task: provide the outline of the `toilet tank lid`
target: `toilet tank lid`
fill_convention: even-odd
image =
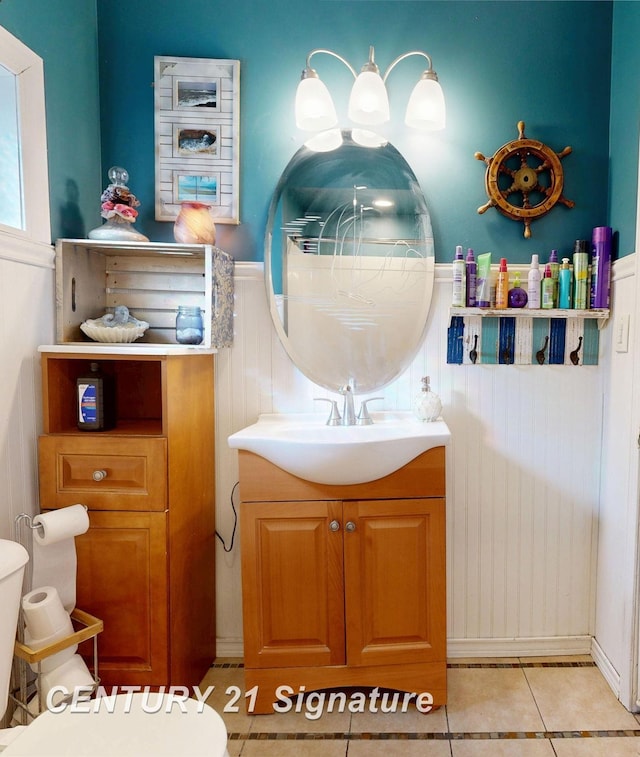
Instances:
[[[15,541],[0,539],[0,580],[8,576],[23,567],[27,562],[29,558],[27,550],[21,545]]]

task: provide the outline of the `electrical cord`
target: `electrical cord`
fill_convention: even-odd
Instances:
[[[222,544],[225,552],[228,553],[233,549],[238,519],[237,512],[234,503],[234,494],[239,484],[239,480],[233,486],[230,497],[230,502],[234,515],[234,523],[232,531],[231,540],[230,544],[228,548],[223,538],[216,528],[215,534]]]

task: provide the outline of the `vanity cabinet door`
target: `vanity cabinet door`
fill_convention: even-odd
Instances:
[[[446,659],[446,627],[445,528],[445,502],[443,498],[344,502],[344,522],[345,600],[348,665],[355,666],[431,662]]]
[[[249,668],[344,665],[345,652],[342,508],[341,502],[314,501],[310,502],[252,502],[241,507],[243,598],[245,666]]]
[[[76,538],[78,564],[77,606],[104,620],[104,631],[98,637],[99,675],[104,685],[165,685],[169,677],[167,637],[168,614],[167,555],[166,513],[90,512],[91,525],[86,533]],[[81,650],[91,657],[92,645]]]

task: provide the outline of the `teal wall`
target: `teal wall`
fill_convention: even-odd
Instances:
[[[619,232],[618,255],[623,256],[635,251],[637,185],[638,175],[638,155],[640,112],[640,87],[639,82],[640,60],[640,4],[633,2],[614,2],[613,22],[610,151],[609,181],[610,189],[609,213],[610,225]]]
[[[172,224],[154,221],[153,57],[157,54],[209,58],[238,58],[241,62],[241,226],[219,226],[219,243],[239,260],[261,260],[267,208],[280,173],[304,138],[293,124],[292,101],[307,51],[318,46],[332,47],[359,68],[373,43],[382,69],[399,53],[416,47],[430,52],[448,100],[448,128],[427,138],[398,126],[388,134],[416,172],[431,208],[438,260],[449,260],[456,243],[525,263],[533,251],[545,256],[552,247],[568,253],[575,238],[588,236],[593,226],[609,222],[619,233],[619,256],[634,251],[638,144],[638,88],[635,80],[640,56],[640,3],[619,1],[611,2],[384,0],[280,0],[273,2],[206,0],[119,3],[103,0],[1,0],[0,23],[43,57],[45,65],[53,238],[79,234],[99,224],[99,199],[110,164],[123,164],[131,174],[130,185],[142,202],[138,227],[154,240],[172,240]],[[533,225],[533,239],[524,240],[521,224],[504,218],[493,208],[480,217],[475,210],[486,201],[483,164],[473,158],[476,150],[488,155],[517,136],[516,123],[522,119],[527,123],[526,134],[558,150],[570,144],[574,151],[564,159],[566,197],[577,202],[573,210],[559,206]],[[351,79],[346,70],[330,58],[319,57],[317,67],[334,92],[342,116]],[[392,106],[398,112],[421,64],[415,59],[401,63],[389,78]]]
[[[100,133],[97,50],[96,1],[92,0],[1,0],[0,5],[0,24],[40,56],[44,60],[52,241],[59,237],[84,236],[88,230],[100,223],[99,196],[101,176],[100,157]]]
[[[283,0],[263,4],[250,0],[191,0],[187,2],[146,0],[123,4],[98,0],[103,167],[118,163],[129,169],[131,187],[142,202],[139,228],[154,240],[171,240],[171,224],[154,222],[153,55],[241,59],[241,226],[219,226],[219,244],[239,259],[261,260],[268,203],[280,173],[304,138],[293,122],[293,98],[307,52],[315,47],[331,47],[359,68],[366,60],[369,44],[375,44],[377,61],[383,69],[397,55],[409,49],[425,49],[431,54],[448,102],[448,129],[428,137],[399,128],[389,134],[413,168],[431,209],[438,260],[450,260],[456,243],[505,256],[514,262],[525,262],[536,251],[544,260],[552,247],[568,253],[575,238],[590,236],[593,226],[607,223],[608,195],[607,187],[612,3],[608,2],[470,2],[379,0]],[[571,144],[574,152],[564,159],[566,196],[577,204],[572,210],[560,206],[533,224],[533,238],[525,241],[522,224],[506,219],[493,208],[481,217],[475,210],[486,201],[483,164],[473,158],[476,150],[491,156],[502,144],[517,138],[517,121],[525,120],[527,137],[541,140],[558,151]],[[335,92],[337,104],[344,114],[351,79],[346,69],[325,55],[313,63]],[[389,87],[396,112],[421,68],[418,58],[401,63],[390,76]]]

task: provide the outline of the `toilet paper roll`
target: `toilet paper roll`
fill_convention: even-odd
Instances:
[[[51,545],[86,532],[89,527],[89,519],[87,511],[83,505],[78,504],[39,514],[33,518],[33,525],[42,527],[34,530],[34,541],[43,546]]]
[[[62,631],[66,631],[71,624],[69,614],[65,609],[55,587],[49,586],[42,586],[23,596],[22,601],[22,607],[27,630],[32,639],[40,639],[49,637]],[[74,630],[71,625],[71,633]]]
[[[33,533],[33,586],[44,584],[55,586],[67,611],[71,612],[75,608],[77,561],[74,537],[86,532],[89,526],[89,517],[83,505],[73,505],[38,515],[33,519],[33,523],[41,525],[41,529],[35,529]]]
[[[77,652],[78,646],[77,643],[63,649],[59,652],[42,659],[39,663],[30,663],[31,670],[37,673],[39,664],[41,673],[47,673],[63,664]],[[36,639],[32,638],[28,629],[25,629],[24,639],[24,643],[34,651],[38,651],[67,637],[73,633],[73,628],[70,618],[69,623],[66,627],[46,638]]]
[[[80,655],[75,654],[65,663],[40,677],[40,688],[44,700],[46,701],[48,694],[54,686],[64,687],[64,691],[56,692],[52,695],[52,703],[55,705],[59,704],[65,697],[66,693],[72,694],[77,686],[87,687],[92,686],[95,682],[88,668]]]

